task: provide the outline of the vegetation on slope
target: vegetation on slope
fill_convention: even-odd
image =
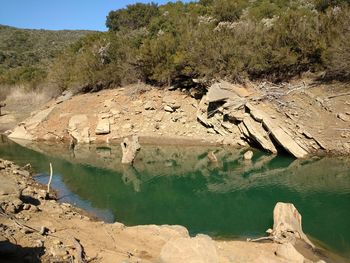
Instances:
[[[50,62],[65,48],[75,41],[88,33],[90,31],[76,31],[64,30],[60,31],[38,30],[20,29],[12,27],[0,25],[0,84],[4,85],[22,84],[26,84],[30,86],[34,86],[45,80]]]
[[[106,24],[110,31],[88,34],[71,45],[59,55],[51,67],[45,81],[58,90],[73,89],[89,91],[141,81],[161,86],[166,85],[192,85],[193,78],[208,80],[215,78],[223,78],[233,81],[243,82],[249,79],[267,79],[271,81],[286,81],[305,72],[324,73],[319,74],[327,78],[342,80],[350,80],[350,52],[348,44],[350,40],[350,9],[348,0],[257,0],[253,1],[241,0],[200,0],[196,2],[184,3],[180,1],[158,6],[153,3],[145,4],[139,3],[130,5],[123,9],[112,11],[108,14]],[[30,79],[45,77],[47,68],[35,67],[32,73],[20,73]],[[22,53],[25,58],[21,61],[44,60],[39,56]],[[16,41],[21,42],[20,35]]]

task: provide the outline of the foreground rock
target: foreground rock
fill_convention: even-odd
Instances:
[[[198,235],[193,238],[188,237],[184,238],[175,238],[168,241],[162,248],[160,255],[160,263],[176,263],[180,262],[193,263],[201,262],[206,263],[218,263],[219,259],[215,243],[211,238],[205,235]]]
[[[276,204],[273,213],[274,224],[271,234],[275,241],[279,243],[288,243],[295,244],[298,238],[305,242],[313,248],[315,248],[314,244],[310,241],[303,231],[302,228],[302,218],[300,214],[293,204],[287,203],[282,203],[280,202]]]

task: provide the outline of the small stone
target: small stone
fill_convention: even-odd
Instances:
[[[253,152],[252,151],[248,151],[243,155],[245,156],[243,156],[245,160],[251,160],[253,157]]]
[[[23,206],[23,210],[29,210],[30,208],[30,204],[24,204]]]
[[[171,107],[167,105],[166,106],[165,104],[164,109],[166,112],[170,112],[170,113],[174,112],[174,109]]]
[[[42,235],[46,235],[46,233],[50,230],[44,226],[43,225],[40,229],[39,233]]]
[[[52,243],[55,245],[61,245],[62,243],[60,240],[56,239],[54,239]]]
[[[147,104],[144,105],[144,109],[147,110],[155,110],[156,108],[156,106],[154,102],[153,101],[149,101],[145,103]]]

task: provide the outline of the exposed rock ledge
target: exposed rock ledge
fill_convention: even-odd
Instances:
[[[137,135],[141,138],[146,137],[160,137],[181,138],[189,140],[197,140],[208,143],[246,146],[248,144],[274,154],[280,151],[285,151],[298,158],[304,158],[309,155],[326,152],[336,154],[350,154],[350,129],[346,118],[338,118],[350,113],[350,102],[343,97],[333,96],[331,100],[327,98],[323,99],[315,94],[330,94],[330,91],[321,86],[301,86],[296,89],[292,86],[268,87],[264,84],[257,86],[252,85],[248,88],[222,81],[212,85],[200,99],[191,93],[154,89],[148,87],[145,92],[135,95],[135,91],[141,88],[137,86],[130,86],[114,90],[105,90],[98,93],[73,96],[64,100],[60,98],[47,104],[46,108],[33,114],[30,118],[21,123],[10,133],[9,137],[15,139],[70,141],[72,136],[77,143],[88,143],[99,142],[108,143],[119,142],[127,136]],[[336,113],[341,110],[346,113]]]
[[[300,215],[292,204],[278,203],[274,211],[274,226],[271,235],[273,242],[262,243],[239,241],[216,241],[208,236],[200,234],[194,237],[190,237],[187,229],[181,226],[171,226],[167,225],[159,226],[153,225],[128,227],[120,223],[108,224],[101,222],[94,221],[81,211],[65,203],[58,203],[55,199],[47,200],[48,194],[44,187],[34,182],[31,176],[30,165],[21,168],[9,161],[0,160],[0,253],[2,262],[31,262],[39,257],[42,262],[152,262],[174,263],[183,262],[189,263],[244,262],[284,262],[323,262],[313,248],[313,245],[302,231]],[[300,242],[305,245],[300,246]]]

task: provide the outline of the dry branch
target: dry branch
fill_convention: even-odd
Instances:
[[[50,167],[50,174],[49,181],[47,185],[47,191],[49,194],[50,190],[50,187],[52,179],[53,174],[53,170],[51,162],[49,165]]]
[[[84,250],[78,239],[77,240],[74,236],[72,239],[77,252],[77,261],[80,263],[87,263],[87,261],[85,259],[85,255]]]
[[[346,92],[348,93],[342,93],[334,95],[329,96],[326,98],[330,99],[343,96],[350,96],[350,92]]]

